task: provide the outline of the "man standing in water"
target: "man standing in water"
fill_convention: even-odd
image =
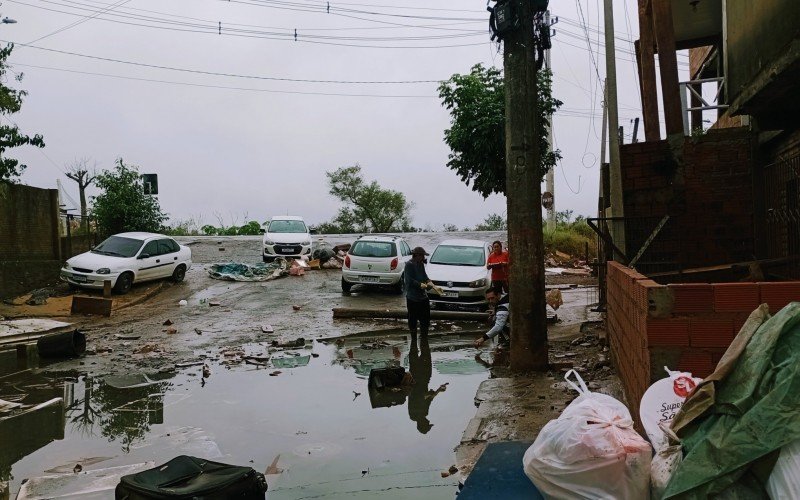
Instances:
[[[426,291],[430,286],[430,281],[426,273],[424,265],[426,261],[425,256],[430,255],[421,247],[415,247],[412,252],[412,259],[405,264],[403,286],[407,304],[409,329],[412,337],[416,337],[418,322],[422,336],[427,336],[430,322],[430,303]]]

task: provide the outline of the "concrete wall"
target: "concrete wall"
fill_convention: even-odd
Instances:
[[[0,299],[10,297],[56,282],[61,263],[60,242],[58,223],[58,191],[42,189],[26,186],[0,183]]]
[[[800,36],[800,3],[796,0],[764,0],[752,1],[728,0],[726,4],[726,47],[728,102],[732,102],[750,83],[762,69],[766,68],[774,60],[783,54],[794,39]]]
[[[650,384],[666,376],[663,367],[691,372],[701,378],[709,375],[751,312],[761,303],[769,304],[770,312],[775,313],[792,301],[800,301],[800,282],[660,284],[637,272],[616,262],[608,262],[608,286],[607,331],[614,362],[620,375],[631,410],[638,418],[639,403],[643,394]]]
[[[669,214],[671,218],[645,255],[642,262],[653,261],[673,262],[675,267],[687,268],[750,260],[754,255],[753,188],[754,141],[750,132],[745,129],[711,130],[699,138],[685,138],[680,154],[680,163],[674,160],[667,141],[637,143],[621,146],[621,153],[625,217],[632,220],[625,226],[628,253],[635,254],[650,234],[661,217]],[[636,218],[651,218],[639,223]]]

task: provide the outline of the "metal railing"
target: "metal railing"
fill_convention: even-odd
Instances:
[[[692,133],[690,121],[691,112],[699,111],[727,109],[729,105],[721,103],[721,97],[724,96],[725,77],[712,77],[687,81],[685,82],[680,82],[680,94],[683,113],[684,135],[688,136]],[[702,90],[703,84],[708,84],[715,82],[717,86],[714,98],[709,102],[704,98]],[[700,103],[699,107],[688,104],[694,100]]]

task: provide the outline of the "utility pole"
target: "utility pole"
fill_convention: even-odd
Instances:
[[[509,247],[513,262],[510,268],[510,288],[514,291],[510,311],[512,323],[510,361],[512,371],[547,370],[548,360],[541,194],[541,153],[537,136],[541,125],[538,121],[536,49],[534,35],[534,3],[529,0],[509,0],[518,16],[519,25],[504,35],[504,65],[506,96],[506,186]]]
[[[547,231],[554,231],[556,224],[556,203],[554,181],[554,173],[555,165],[546,173],[546,191],[550,193],[552,197],[552,201],[547,209]],[[551,114],[549,117],[548,139],[549,151],[553,151],[553,117]],[[551,49],[547,48],[545,52],[545,67],[547,71],[551,71]],[[544,22],[548,30],[550,25],[550,14],[549,10],[544,13]]]
[[[625,236],[624,219],[623,194],[618,133],[619,129],[617,95],[615,52],[613,11],[612,0],[604,0],[606,75],[606,88],[609,129],[609,155],[610,159],[609,174],[611,215],[616,218],[611,222],[611,235],[615,245],[623,252],[625,252]]]

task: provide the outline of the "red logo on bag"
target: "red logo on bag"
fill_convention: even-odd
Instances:
[[[680,376],[675,379],[673,383],[673,390],[676,395],[682,398],[686,398],[692,390],[696,387],[696,383],[692,378],[684,376]]]

